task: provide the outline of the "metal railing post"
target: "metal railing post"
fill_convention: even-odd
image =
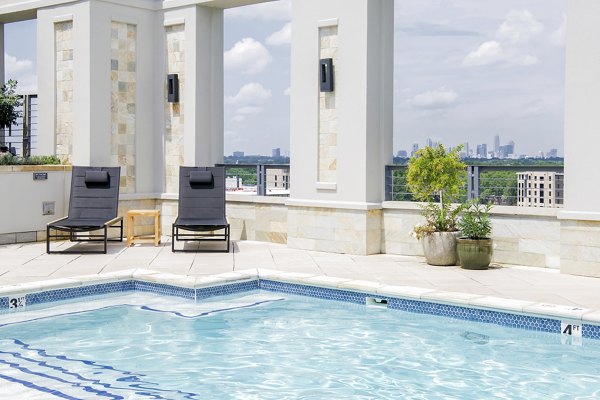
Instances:
[[[257,195],[264,196],[266,196],[267,191],[266,178],[266,169],[265,165],[259,164],[257,166]]]

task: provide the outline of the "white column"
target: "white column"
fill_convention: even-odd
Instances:
[[[381,203],[384,198],[384,166],[392,160],[393,21],[394,7],[393,0],[303,0],[293,2],[291,94],[291,197],[289,201],[289,219],[288,243],[291,247],[310,248],[319,250],[366,254],[380,252],[380,231]],[[320,92],[320,84],[319,57],[334,59],[334,95]]]
[[[600,42],[589,39],[600,36],[600,2],[593,0],[569,0],[566,48],[565,107],[565,130],[564,134],[565,166],[564,210],[558,215],[561,220],[561,272],[581,275],[600,276],[600,263],[597,256],[600,252],[600,182],[596,163],[597,150],[600,146],[600,54]]]
[[[223,124],[224,113],[223,99],[224,95],[223,82],[223,10],[209,7],[197,6],[194,21],[186,25],[186,78],[188,82],[186,93],[187,109],[185,127],[185,164],[191,166],[209,166],[223,162],[224,143]]]

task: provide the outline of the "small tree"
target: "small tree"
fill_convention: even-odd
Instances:
[[[466,175],[466,165],[460,159],[459,153],[463,146],[459,146],[448,153],[441,144],[437,147],[427,147],[420,150],[410,160],[408,165],[407,182],[409,189],[417,200],[430,202],[423,209],[423,214],[427,221],[425,226],[415,226],[415,232],[418,238],[434,232],[444,232],[456,230],[456,219],[462,207],[451,208],[451,202],[458,197]],[[439,205],[433,201],[436,197],[439,198]]]
[[[19,109],[22,105],[21,97],[15,91],[17,85],[17,81],[12,79],[0,88],[0,129],[4,129],[8,128],[10,133],[11,126],[17,124],[17,120],[23,115]]]

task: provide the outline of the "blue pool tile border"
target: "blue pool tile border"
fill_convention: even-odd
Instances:
[[[79,298],[113,293],[118,292],[130,291],[134,290],[134,286],[133,281],[116,281],[118,282],[105,283],[68,288],[49,290],[41,292],[26,294],[26,304],[29,306],[45,303],[58,301],[69,300]]]
[[[207,287],[196,289],[196,299],[199,300],[217,296],[235,294],[259,289],[259,282],[258,278],[253,280],[233,283],[217,286]]]
[[[215,286],[193,289],[167,284],[137,280],[129,280],[42,291],[26,295],[26,305],[33,305],[120,292],[135,291],[149,292],[162,295],[174,296],[198,301],[218,296],[235,294],[259,289],[279,293],[284,293],[356,304],[366,304],[366,297],[382,298],[387,300],[388,308],[414,313],[442,316],[463,320],[488,323],[527,330],[555,333],[560,333],[561,319],[538,317],[511,313],[507,311],[497,311],[411,299],[401,298],[374,293],[322,287],[264,279],[249,279],[244,281],[225,283]],[[582,337],[600,340],[600,325],[582,323]],[[9,297],[0,297],[0,311],[9,309]]]
[[[561,324],[560,320],[514,314],[503,312],[466,307],[416,300],[406,299],[365,292],[356,292],[339,289],[325,288],[282,282],[266,280],[260,280],[260,289],[276,292],[280,292],[337,301],[342,301],[365,305],[367,297],[382,298],[388,300],[388,308],[417,313],[435,315],[476,322],[482,322],[535,331],[552,332],[560,332]]]
[[[194,300],[196,297],[196,290],[189,288],[185,288],[167,284],[135,280],[133,283],[133,290],[158,294],[163,295],[173,296],[185,298]]]

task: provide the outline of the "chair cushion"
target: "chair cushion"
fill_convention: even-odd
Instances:
[[[85,183],[88,184],[105,184],[109,183],[109,175],[107,171],[97,171],[89,170],[85,172]]]
[[[213,182],[213,176],[211,171],[190,171],[190,184],[209,184]]]

